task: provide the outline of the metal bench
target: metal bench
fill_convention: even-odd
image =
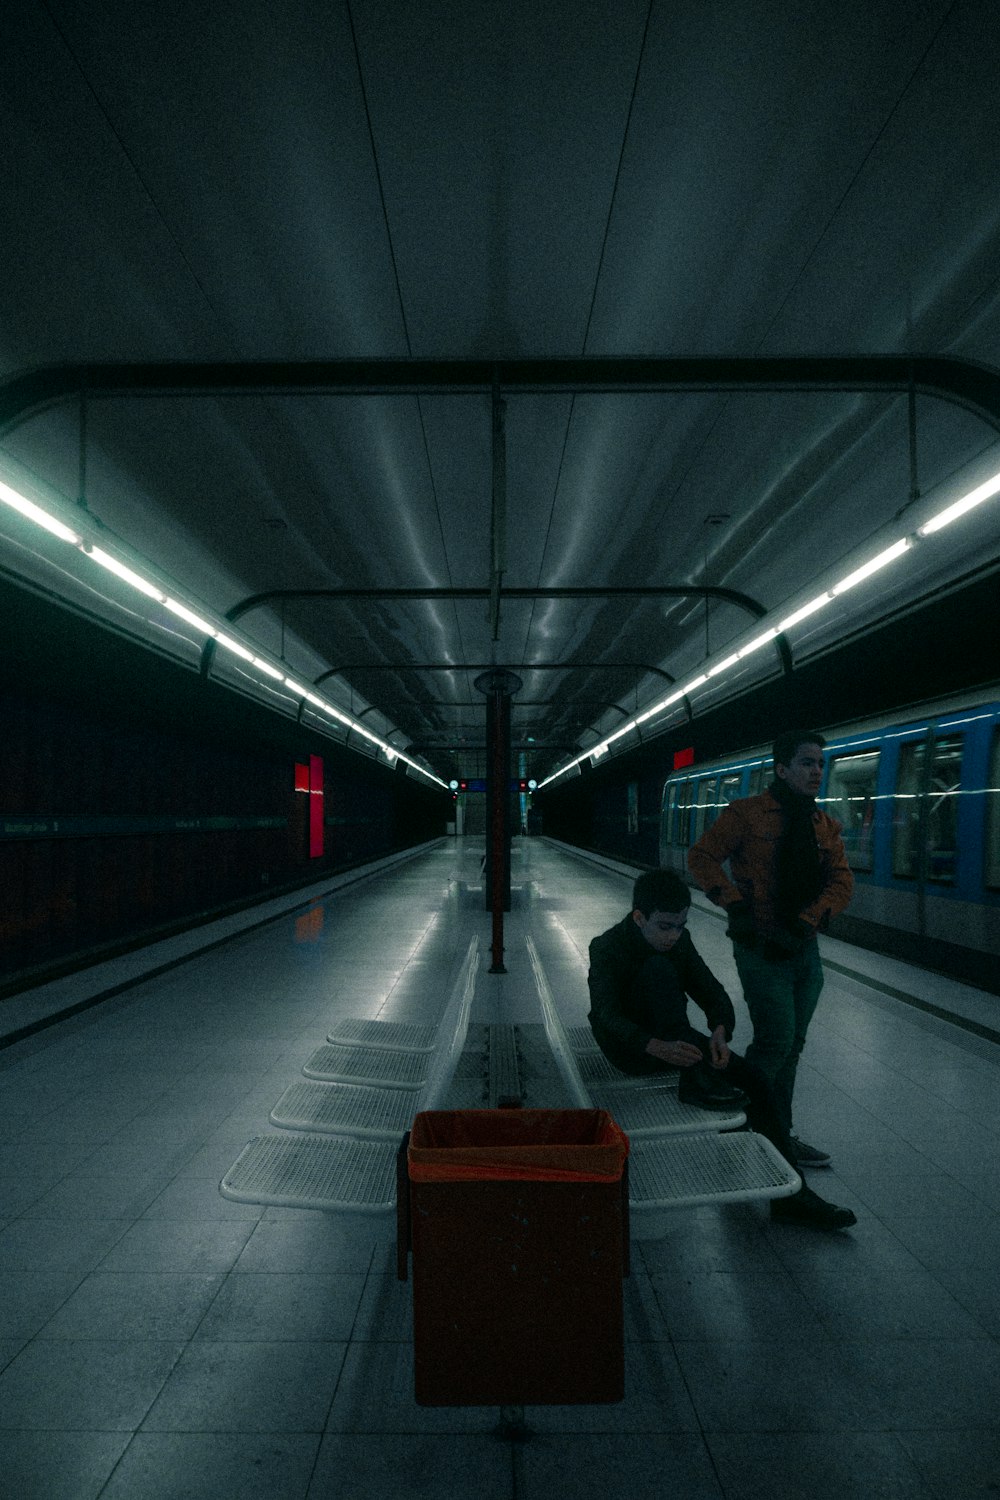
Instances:
[[[346,1016],[335,1023],[327,1038],[328,1042],[340,1045],[431,1053],[434,1049],[439,1031],[438,1024],[413,1023],[373,1020]]]
[[[564,1083],[577,1108],[604,1107],[630,1137],[629,1198],[631,1212],[655,1212],[679,1207],[790,1196],[802,1185],[798,1176],[767,1138],[735,1128],[746,1123],[744,1112],[707,1111],[681,1103],[674,1088],[663,1085],[638,1089],[617,1084],[587,1086],[559,1015],[533,941],[526,939],[547,1037]]]
[[[303,1065],[303,1074],[312,1080],[368,1085],[399,1089],[420,1089],[427,1079],[432,1054],[424,1051],[403,1051],[380,1047],[325,1043]]]
[[[400,1142],[417,1111],[437,1107],[450,1084],[465,1043],[478,966],[478,938],[472,938],[437,1032],[423,1084],[411,1088],[398,1081],[371,1083],[300,1081],[289,1086],[271,1111],[271,1123],[283,1127],[283,1133],[258,1136],[251,1140],[219,1184],[222,1195],[237,1201],[357,1212],[388,1217],[395,1209],[397,1161]],[[371,1044],[362,1040],[358,1051]]]

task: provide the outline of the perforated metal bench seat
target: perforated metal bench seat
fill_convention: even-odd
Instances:
[[[435,1024],[411,1023],[371,1020],[354,1017],[345,1017],[335,1023],[327,1038],[328,1042],[335,1044],[431,1053],[436,1045],[439,1027]]]
[[[396,1162],[400,1139],[380,1141],[284,1133],[254,1137],[219,1184],[222,1196],[237,1201],[278,1206],[347,1211],[388,1215],[394,1208],[396,1196]]]
[[[327,1043],[316,1050],[303,1066],[302,1071],[307,1078],[330,1082],[347,1082],[409,1088],[419,1087],[426,1079],[430,1064],[430,1054],[426,1052],[392,1050],[387,1048]]]
[[[221,1194],[232,1200],[280,1206],[389,1215],[395,1206],[398,1141],[366,1141],[337,1137],[280,1133],[252,1139],[221,1182]],[[688,1135],[633,1142],[629,1160],[630,1207],[637,1212],[787,1196],[796,1191],[800,1180],[768,1141],[750,1132],[725,1135]]]
[[[529,935],[526,941],[547,1037],[562,1078],[574,1103],[580,1108],[597,1107],[606,1109],[630,1137],[719,1132],[736,1129],[747,1121],[743,1110],[706,1110],[680,1102],[675,1075],[669,1074],[636,1080],[628,1075],[619,1076],[594,1045],[590,1027],[563,1027],[535,945]]]
[[[371,1139],[399,1139],[408,1128],[419,1106],[421,1090],[303,1080],[290,1084],[270,1112],[270,1123],[286,1130],[348,1135]]]
[[[583,1083],[588,1086],[593,1083],[613,1083],[623,1086],[640,1088],[649,1087],[677,1087],[679,1072],[675,1071],[646,1075],[627,1074],[611,1063],[601,1051],[589,1025],[564,1028],[567,1041]]]
[[[589,1087],[594,1084],[610,1084],[624,1088],[655,1088],[677,1090],[679,1070],[665,1071],[640,1075],[627,1074],[613,1065],[599,1050],[588,1051],[573,1054],[577,1069],[582,1080]]]
[[[668,1134],[686,1134],[731,1131],[745,1124],[746,1116],[742,1109],[722,1110],[706,1110],[680,1101],[676,1086],[662,1085],[641,1088],[617,1085],[595,1085],[588,1088],[591,1105],[607,1110],[631,1138]]]
[[[567,1041],[572,1051],[577,1055],[591,1053],[602,1055],[589,1025],[573,1026],[564,1028]]]
[[[472,937],[455,977],[440,1025],[382,1022],[346,1017],[336,1023],[327,1045],[316,1050],[303,1071],[324,1069],[323,1079],[307,1077],[290,1085],[272,1109],[269,1122],[293,1135],[254,1137],[220,1183],[221,1194],[244,1201],[328,1209],[390,1208],[395,1198],[395,1155],[418,1110],[433,1108],[447,1096],[454,1108],[474,1107],[481,1098],[485,1075],[485,1050],[463,1057],[478,966],[478,936]]]
[[[768,1139],[749,1131],[724,1134],[686,1134],[632,1142],[629,1160],[629,1186],[630,1206],[637,1211],[696,1206],[702,1204],[756,1200],[789,1196],[798,1190],[801,1180]]]

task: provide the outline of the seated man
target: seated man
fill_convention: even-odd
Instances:
[[[794,1162],[794,1149],[776,1114],[772,1089],[762,1071],[728,1048],[736,1018],[727,992],[699,956],[686,929],[691,894],[683,880],[670,871],[656,870],[642,873],[635,882],[631,914],[590,943],[590,1026],[601,1049],[615,1066],[632,1075],[680,1068],[679,1093],[681,1100],[714,1107],[746,1096],[750,1126],[768,1138],[788,1161]],[[771,1201],[772,1219],[840,1230],[857,1223],[853,1211],[830,1204],[804,1185],[796,1195]],[[705,1012],[711,1033],[706,1037],[687,1022],[688,996]]]

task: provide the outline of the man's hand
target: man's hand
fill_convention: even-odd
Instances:
[[[763,957],[773,960],[781,960],[798,954],[806,944],[816,936],[816,929],[802,918],[797,918],[792,927],[778,930],[763,943]]]
[[[727,927],[727,934],[734,943],[751,948],[755,946],[757,935],[752,910],[747,900],[740,900],[730,905],[726,910],[728,922]]]
[[[664,1041],[657,1038],[651,1038],[645,1049],[648,1054],[672,1066],[681,1067],[690,1067],[703,1061],[703,1054],[699,1048],[685,1041]]]
[[[710,1039],[711,1061],[712,1066],[718,1069],[725,1069],[729,1062],[730,1053],[726,1039],[724,1026],[720,1024],[712,1033]]]

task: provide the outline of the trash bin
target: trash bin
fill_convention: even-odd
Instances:
[[[422,1405],[519,1405],[617,1402],[624,1397],[623,1276],[628,1270],[627,1138],[605,1110],[504,1109],[424,1112],[416,1115],[407,1148],[405,1187],[409,1202],[399,1221],[412,1249],[415,1396]],[[405,1244],[401,1244],[400,1275],[406,1276]]]

